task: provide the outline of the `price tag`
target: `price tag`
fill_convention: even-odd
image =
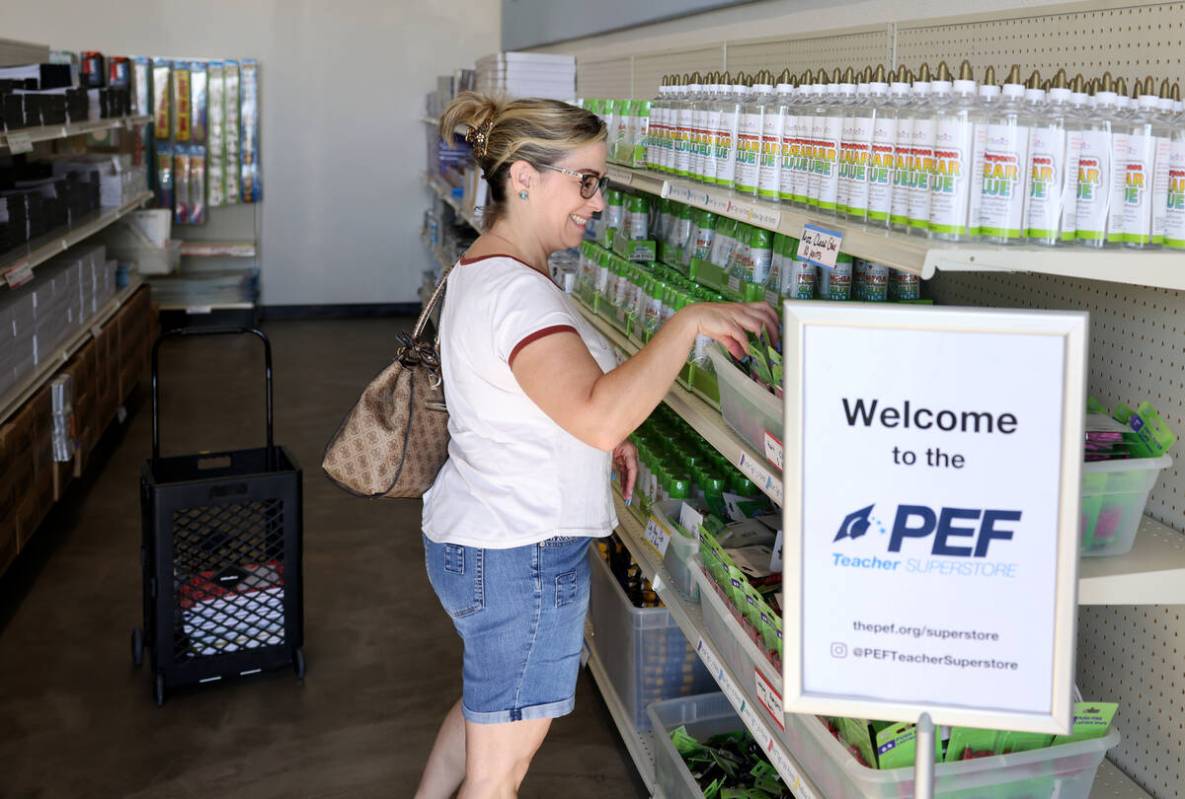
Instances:
[[[764,432],[764,452],[766,458],[780,469],[784,469],[784,447],[781,441],[768,432]]]
[[[212,314],[213,310],[212,306],[206,305],[194,305],[186,307],[186,313],[192,315],[207,315]]]
[[[751,221],[755,225],[773,230],[776,230],[780,224],[780,211],[775,209],[771,209],[760,206],[752,207]]]
[[[727,197],[708,194],[706,199],[705,206],[707,210],[720,214],[725,214],[729,212],[730,208],[730,202]]]
[[[19,154],[31,152],[33,149],[33,143],[29,134],[17,131],[18,132],[10,132],[7,136],[7,144],[9,149],[12,154]]]
[[[27,261],[8,270],[5,274],[5,280],[10,288],[15,288],[30,282],[33,278],[33,268]]]
[[[756,697],[758,701],[765,709],[778,728],[784,731],[784,710],[781,695],[767,679],[759,667],[754,667],[755,677]]]
[[[797,252],[799,258],[826,268],[834,268],[842,243],[843,233],[838,231],[827,229],[814,224],[805,224]]]
[[[783,484],[781,478],[772,474],[766,466],[742,450],[738,463],[738,468],[743,473],[775,501],[779,506],[783,504]]]
[[[607,171],[608,176],[612,182],[626,186],[631,186],[633,181],[633,173],[611,167],[609,167]]]
[[[660,557],[664,557],[670,543],[671,537],[670,531],[653,516],[649,520],[644,531],[643,537],[646,542],[659,553]]]

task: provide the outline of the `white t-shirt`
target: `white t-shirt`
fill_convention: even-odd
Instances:
[[[569,298],[546,276],[512,257],[499,255],[462,261],[450,272],[440,323],[440,345],[445,399],[449,412],[449,457],[424,498],[423,531],[432,541],[495,549],[532,545],[556,536],[607,536],[617,525],[610,487],[611,455],[579,441],[548,417],[521,389],[509,364],[524,344],[557,331],[577,332],[602,370],[608,372],[618,364],[610,346],[570,303]]]

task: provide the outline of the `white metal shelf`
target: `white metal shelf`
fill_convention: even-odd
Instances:
[[[30,279],[33,268],[114,223],[152,198],[152,192],[146,191],[120,206],[97,211],[87,216],[81,222],[62,233],[54,232],[31,243],[20,254],[6,253],[4,261],[0,261],[0,275],[4,279],[0,285],[20,285]]]
[[[1123,556],[1080,559],[1078,600],[1080,605],[1185,605],[1185,535],[1145,515],[1132,551]],[[780,506],[783,500],[782,475],[728,427],[719,412],[698,397],[676,385],[668,392],[665,402],[713,446],[723,454]],[[603,319],[582,305],[577,304],[581,311],[611,343],[628,356],[636,353],[637,347]]]
[[[51,376],[89,341],[93,339],[116,314],[123,305],[142,284],[142,280],[134,274],[126,287],[116,292],[104,307],[93,317],[86,322],[85,326],[65,341],[36,367],[27,377],[0,397],[0,423],[4,422],[33,395]]]
[[[653,747],[653,734],[639,731],[633,722],[628,711],[617,694],[595,649],[586,637],[586,643],[584,649],[587,654],[587,665],[600,691],[608,709],[648,791],[655,792],[655,771]]]
[[[773,203],[738,194],[733,191],[649,171],[611,164],[607,173],[614,183],[666,198],[798,238],[807,222],[843,232],[843,251],[930,279],[936,271],[985,272],[1028,272],[1164,288],[1185,290],[1185,252],[1167,249],[1142,251],[1109,248],[1017,246],[992,245],[979,242],[947,243],[875,227],[785,204]]]
[[[724,665],[712,642],[706,635],[701,608],[683,595],[671,584],[669,575],[656,551],[644,541],[642,526],[616,497],[619,523],[618,533],[689,641],[693,644],[733,705],[796,796],[822,798],[822,794],[811,784],[790,751],[784,748],[757,714],[758,700],[748,683],[741,680]],[[1104,760],[1091,791],[1090,799],[1152,799],[1147,793],[1108,760]],[[739,629],[734,631],[736,640],[754,662],[762,662],[765,656],[745,633]],[[774,678],[773,688],[783,696],[781,676],[771,667],[766,675]],[[705,586],[700,596],[711,594],[707,601],[722,601]],[[732,616],[726,612],[723,616],[727,621]],[[761,742],[769,742],[769,749]]]
[[[151,121],[152,117],[148,115],[139,115],[65,124],[43,126],[12,130],[7,133],[0,132],[0,149],[13,149],[19,151],[23,150],[25,145],[41,141],[61,139],[119,128],[130,130]]]
[[[644,541],[642,526],[623,504],[619,497],[615,497],[619,522],[618,533],[687,639],[691,643],[727,698],[795,796],[801,799],[825,799],[824,795],[813,785],[792,753],[774,736],[766,723],[758,715],[759,702],[747,681],[739,680],[724,661],[707,635],[699,605],[684,597],[674,585],[657,551]]]
[[[190,257],[199,257],[252,258],[256,257],[257,251],[255,241],[214,241],[186,240],[181,243],[180,255]]]

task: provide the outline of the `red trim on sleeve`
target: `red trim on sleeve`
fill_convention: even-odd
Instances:
[[[518,342],[512,350],[507,361],[508,365],[512,366],[515,358],[522,349],[529,344],[537,340],[556,333],[569,332],[579,335],[575,327],[568,325],[555,325],[543,328],[528,335]]]

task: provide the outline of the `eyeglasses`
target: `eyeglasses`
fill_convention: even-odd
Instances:
[[[609,181],[608,176],[600,176],[595,173],[581,172],[565,168],[549,165],[542,165],[541,168],[578,178],[580,182],[580,193],[583,199],[592,199],[598,191],[604,191]]]

